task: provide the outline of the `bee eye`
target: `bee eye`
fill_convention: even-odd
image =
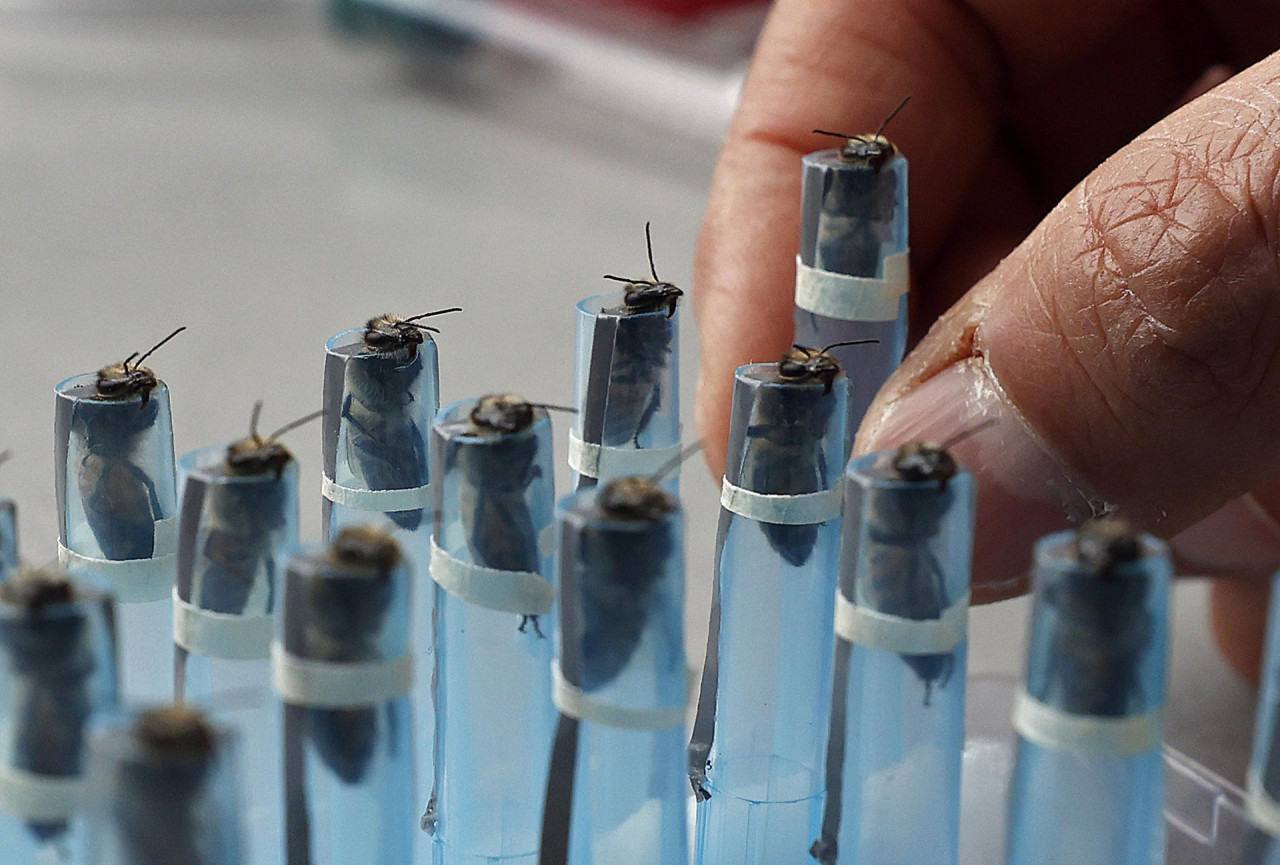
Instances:
[[[797,378],[806,375],[806,367],[803,365],[794,361],[783,361],[779,366],[779,371],[782,376],[789,378]]]

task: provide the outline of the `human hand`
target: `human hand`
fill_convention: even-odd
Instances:
[[[1020,591],[1034,538],[1093,513],[1116,510],[1172,542],[1183,571],[1250,577],[1215,585],[1214,615],[1223,646],[1239,666],[1256,652],[1268,576],[1280,562],[1280,340],[1280,53],[1230,79],[1219,63],[1243,69],[1280,43],[1280,11],[1271,0],[1190,3],[1156,0],[827,0],[778,0],[766,26],[715,176],[695,263],[694,298],[703,339],[697,420],[714,471],[722,469],[734,367],[779,356],[790,341],[801,154],[829,145],[808,130],[872,131],[907,94],[913,98],[887,134],[912,162],[913,321],[932,328],[882,390],[860,429],[856,451],[881,450],[915,438],[942,440],[990,416],[1000,423],[955,447],[980,484],[974,597],[990,600]],[[1165,117],[1176,104],[1210,91]]]

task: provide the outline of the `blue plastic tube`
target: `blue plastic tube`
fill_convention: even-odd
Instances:
[[[175,706],[147,710],[104,731],[91,745],[89,843],[89,865],[244,865],[242,834],[235,776],[240,759],[234,733],[211,724],[204,716],[188,708]]]
[[[20,570],[0,587],[0,714],[0,847],[5,865],[84,865],[82,796],[86,742],[91,724],[117,706],[117,673],[115,664],[114,605],[108,595],[74,583],[58,570]]]
[[[690,753],[690,775],[699,798],[695,861],[701,865],[760,865],[803,860],[819,830],[834,640],[832,625],[839,543],[840,479],[843,474],[848,381],[833,363],[826,381],[775,363],[746,365],[737,369],[717,545],[716,578],[706,662]]]
[[[545,410],[507,393],[459,402],[443,410],[435,423],[433,449],[439,513],[431,564],[436,594],[436,732],[435,811],[427,818],[435,837],[435,865],[536,865],[549,755],[557,716],[551,701],[552,522],[554,501],[551,425]]]
[[[1034,597],[1026,687],[1015,702],[1014,728],[1020,734],[1010,797],[1007,861],[1010,865],[1146,865],[1164,861],[1162,728],[1167,659],[1167,619],[1172,568],[1165,544],[1116,519],[1087,522],[1079,531],[1051,534],[1036,545],[1034,564]]]
[[[567,497],[556,507],[559,536],[558,626],[553,696],[560,713],[544,812],[540,865],[687,865],[688,807],[684,720],[688,686],[683,639],[683,579],[681,515],[676,500],[648,478],[627,476]]]
[[[638,281],[624,291],[587,298],[577,305],[574,405],[578,410],[570,437],[569,463],[575,474],[575,490],[622,476],[652,473],[680,454],[678,315],[677,303],[681,290],[663,283],[665,299],[660,303],[642,292],[649,284]],[[669,491],[676,492],[675,474],[667,483]]]
[[[409,637],[410,567],[399,547],[388,533],[372,527],[350,526],[339,531],[328,546],[295,556],[286,571],[273,660],[274,686],[284,705],[285,865],[403,865],[411,860],[416,825],[413,748],[413,720],[410,705],[413,669]]]
[[[896,450],[853,459],[846,470],[842,537],[835,617],[836,645],[833,678],[831,723],[826,758],[827,782],[821,835],[811,851],[818,862],[866,865],[955,865],[958,854],[960,777],[963,743],[967,616],[974,512],[974,481],[944,449],[913,443]]]
[[[1245,840],[1241,865],[1280,865],[1280,590],[1280,573],[1273,577],[1260,694],[1257,709],[1252,756],[1247,774],[1247,812],[1253,824]]]
[[[283,571],[298,544],[297,466],[284,448],[268,440],[250,438],[231,445],[207,447],[184,455],[179,461],[181,507],[174,614],[175,692],[179,700],[217,711],[218,719],[237,732],[245,760],[245,773],[240,780],[245,813],[247,852],[253,862],[278,863],[283,853],[281,829],[283,816],[280,762],[281,738],[280,711],[271,693],[270,646]]]
[[[118,366],[68,379],[56,387],[55,463],[59,526],[59,559],[72,576],[108,585],[117,599],[122,693],[132,702],[166,702],[172,699],[172,669],[166,650],[172,639],[172,590],[175,578],[176,524],[175,466],[168,389],[144,367],[132,367],[132,374],[151,376],[145,387],[116,386],[127,375]]]
[[[17,520],[17,511],[15,502],[8,498],[0,498],[0,582],[4,581],[16,569],[19,560],[18,547]]]
[[[432,532],[431,431],[439,405],[438,351],[430,332],[418,322],[394,316],[378,316],[361,327],[335,335],[326,345],[323,406],[323,507],[324,537],[329,540],[345,525],[376,525],[389,531],[414,565],[419,585],[411,594],[411,620],[418,670],[434,669],[434,642],[431,636],[435,594],[426,582]],[[416,736],[416,776],[426,782],[434,775],[434,702],[432,689],[422,686],[413,690],[413,709],[422,734]],[[415,835],[415,862],[423,865],[430,860],[432,844],[427,832]]]
[[[907,332],[908,222],[908,161],[892,144],[878,135],[850,139],[843,147],[808,154],[803,161],[801,237],[797,268],[795,343],[816,348],[843,341],[877,339],[877,345],[837,348],[831,352],[851,379],[847,431],[850,442],[873,396],[903,357]]]

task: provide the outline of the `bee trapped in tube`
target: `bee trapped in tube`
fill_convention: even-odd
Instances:
[[[170,700],[173,679],[162,654],[153,650],[169,641],[172,624],[171,594],[175,576],[176,520],[175,472],[172,427],[167,386],[142,362],[186,328],[178,328],[148,351],[89,374],[72,377],[56,386],[55,463],[59,524],[59,559],[73,576],[108,582],[119,603],[123,690],[130,700]]]
[[[238,802],[234,780],[237,744],[232,732],[213,725],[203,714],[182,706],[149,708],[107,729],[91,746],[91,770],[90,865],[240,865],[244,862]]]
[[[410,575],[408,561],[388,532],[369,526],[346,526],[323,548],[308,550],[292,558],[286,570],[273,659],[273,682],[284,707],[285,865],[368,865],[398,865],[411,860],[415,821],[413,723],[409,694],[414,676],[409,640]],[[326,818],[332,814],[363,815],[368,819],[335,821]]]
[[[987,427],[982,423],[941,445],[910,443],[895,450],[853,458],[845,474],[831,709],[826,758],[826,797],[820,836],[810,852],[823,865],[844,860],[879,865],[908,861],[922,865],[955,865],[958,856],[960,775],[963,744],[966,638],[974,506],[974,480],[954,459],[947,448]]]
[[[805,857],[821,810],[826,719],[830,712],[834,606],[839,545],[840,481],[843,475],[848,380],[828,351],[795,346],[777,363],[748,364],[737,369],[718,533],[710,626],[698,710],[689,747],[689,776],[698,799],[695,862],[702,863],[763,865]]]
[[[551,530],[554,505],[551,426],[547,410],[560,407],[534,404],[514,394],[494,394],[457,403],[442,410],[432,431],[438,511],[430,568],[435,587],[436,694],[437,698],[435,790],[422,824],[434,837],[434,860],[439,865],[462,865],[489,858],[535,863],[539,844],[541,806],[556,715],[550,699],[552,644],[543,633],[553,604]]]
[[[0,588],[0,722],[0,847],[7,861],[74,864],[84,862],[83,837],[76,825],[82,816],[83,765],[90,724],[116,708],[117,692],[114,639],[114,603],[107,594],[72,582],[59,568],[20,568]]]
[[[684,770],[684,721],[689,685],[683,642],[683,579],[681,515],[677,500],[662,488],[662,477],[684,457],[682,453],[655,476],[626,476],[573,494],[559,502],[558,657],[553,672],[553,697],[560,714],[551,760],[543,820],[541,865],[591,865],[684,865],[687,861],[687,779]]]
[[[577,474],[577,489],[622,475],[651,472],[680,452],[678,388],[678,321],[675,314],[683,290],[658,278],[653,258],[649,224],[645,224],[651,279],[633,279],[609,275],[603,278],[625,283],[624,292],[586,298],[577,305],[575,404],[579,411],[570,440],[570,465]]]
[[[849,444],[873,396],[902,359],[906,343],[908,316],[908,166],[906,158],[882,133],[908,100],[904,99],[873,135],[850,135],[814,130],[818,134],[844,139],[843,147],[812,152],[803,158],[800,250],[797,259],[795,341],[808,346],[876,339],[879,344],[873,349],[837,349],[835,356],[850,378],[847,430]]]
[[[436,344],[431,335],[439,330],[419,322],[425,318],[462,311],[456,306],[407,318],[386,314],[369,319],[364,327],[340,333],[327,342],[323,404],[325,411],[323,450],[325,480],[324,525],[327,538],[345,524],[368,522],[371,513],[384,513],[396,528],[411,532],[428,523],[423,510],[430,507],[427,490],[429,475],[428,436],[438,405],[438,368]]]

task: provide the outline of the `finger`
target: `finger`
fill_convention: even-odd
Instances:
[[[884,388],[860,429],[857,450],[876,450],[916,437],[942,439],[989,416],[999,424],[956,448],[979,479],[979,538],[975,548],[975,581],[997,587],[1025,572],[1032,542],[1045,532],[1096,513],[1115,510],[1168,538],[1280,472],[1280,215],[1280,55],[1274,55],[1172,115],[1119,152],[1067,195],[1021,246],[941,319]]]

